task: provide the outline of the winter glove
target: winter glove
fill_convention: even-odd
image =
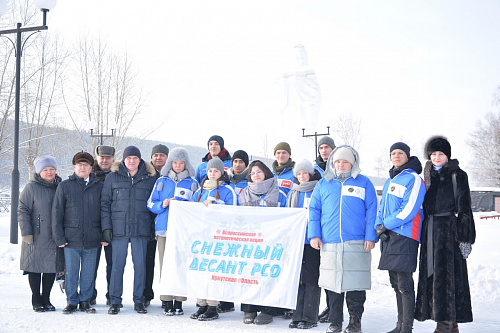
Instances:
[[[107,229],[103,231],[103,238],[105,242],[110,243],[111,243],[113,236],[112,229]]]
[[[33,239],[33,235],[26,235],[22,236],[22,241],[30,245],[32,245],[34,241]]]
[[[461,243],[460,241],[459,246],[460,250],[464,259],[467,259],[471,252],[472,248],[471,244],[469,243]]]
[[[383,224],[379,224],[381,225],[377,226],[375,230],[376,232],[377,237],[382,241],[387,241],[389,240],[389,236],[388,231]]]

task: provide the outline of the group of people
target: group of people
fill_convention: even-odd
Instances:
[[[57,175],[57,162],[48,155],[34,160],[35,174],[20,195],[19,222],[22,236],[21,269],[27,274],[32,293],[33,311],[40,312],[56,310],[50,301],[50,292],[57,272],[65,271],[66,306],[62,312],[67,315],[78,310],[94,314],[97,294],[95,283],[102,247],[106,256],[107,302],[110,315],[117,315],[122,307],[123,275],[130,242],[134,270],[133,299],[135,312],[146,313],[153,296],[155,253],[159,253],[160,279],[176,271],[163,266],[171,200],[198,202],[206,206],[214,204],[266,207],[294,207],[308,209],[309,217],[304,245],[296,309],[292,310],[256,304],[241,304],[244,324],[268,325],[278,315],[291,319],[290,328],[308,329],[317,326],[318,321],[330,323],[327,332],[360,332],[366,293],[371,287],[371,251],[379,240],[381,253],[379,269],[388,271],[390,283],[396,294],[397,324],[392,333],[412,332],[414,318],[420,321],[431,319],[437,322],[436,332],[458,332],[458,323],[472,322],[472,314],[466,260],[476,239],[467,174],[459,168],[457,160],[451,158],[451,146],[445,137],[431,137],[424,148],[429,160],[424,168],[405,143],[397,142],[390,147],[389,154],[392,165],[379,204],[374,186],[368,178],[360,173],[360,159],[357,151],[349,145],[338,146],[326,135],[318,141],[318,155],[315,161],[292,161],[290,144],[281,141],[274,148],[275,160],[270,168],[260,160],[250,161],[246,151],[238,150],[231,155],[220,136],[212,135],[207,142],[208,152],[195,170],[185,148],[179,147],[171,150],[160,144],[153,148],[150,162],[144,160],[139,149],[133,145],[124,149],[122,161],[114,161],[114,147],[98,146],[95,151],[96,160],[90,153],[80,152],[73,157],[74,174],[64,181]],[[189,317],[201,321],[216,320],[221,312],[234,311],[234,302],[198,298],[198,310]],[[159,295],[165,316],[182,315],[185,295]],[[326,291],[327,308],[318,315],[322,288]],[[349,312],[349,324],[343,329],[344,298]],[[419,276],[416,298],[413,275],[417,268],[419,262]],[[424,169],[424,179],[418,176]]]

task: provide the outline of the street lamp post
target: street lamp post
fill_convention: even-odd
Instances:
[[[18,217],[17,213],[19,200],[19,137],[20,99],[20,86],[21,60],[23,49],[26,42],[32,35],[48,28],[46,24],[46,16],[49,11],[55,7],[57,0],[35,0],[35,4],[40,8],[43,13],[43,26],[25,27],[22,28],[22,23],[17,23],[16,29],[0,30],[0,36],[8,39],[14,45],[16,60],[16,74],[15,97],[15,111],[14,134],[14,148],[13,165],[11,191],[11,214],[10,237],[10,244],[18,244]],[[0,17],[7,11],[7,5],[5,0],[0,0]],[[22,42],[22,32],[33,32]],[[9,34],[16,34],[16,42],[7,36]]]
[[[111,134],[103,134],[102,129],[101,132],[98,134],[94,134],[94,130],[96,129],[96,124],[94,121],[90,121],[88,125],[90,132],[90,136],[93,137],[99,137],[100,139],[100,145],[103,145],[105,136],[106,137],[113,137],[115,133],[116,125],[116,124],[113,120],[110,124]]]
[[[322,134],[318,134],[316,131],[314,134],[305,134],[305,128],[302,128],[302,137],[310,137],[314,136],[315,138],[315,151],[314,155],[315,157],[318,152],[318,148],[317,143],[318,142],[317,137],[320,136],[325,136],[330,134],[330,126],[327,126],[327,133]]]

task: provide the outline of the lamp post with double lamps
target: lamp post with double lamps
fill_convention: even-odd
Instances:
[[[21,61],[22,53],[28,39],[35,34],[43,30],[48,30],[46,23],[47,13],[55,7],[57,0],[35,0],[35,4],[43,13],[43,26],[23,27],[21,23],[17,23],[16,29],[0,30],[0,37],[5,37],[11,42],[15,50],[16,62],[15,106],[14,139],[14,148],[13,165],[11,189],[11,214],[10,237],[10,244],[18,244],[18,217],[17,212],[19,201],[19,129],[20,107],[20,87]],[[7,12],[7,0],[0,0],[0,17]],[[14,42],[8,35],[11,34],[16,34],[16,39]],[[23,41],[23,33],[30,33]]]
[[[96,130],[96,123],[95,121],[91,121],[88,123],[88,127],[90,131],[90,136],[93,138],[100,138],[100,145],[104,145],[104,138],[107,137],[111,138],[114,137],[117,124],[113,121],[112,120],[109,124],[109,128],[111,129],[111,134],[105,134],[102,132],[102,128],[101,127],[101,132],[99,133],[94,134],[94,130]]]

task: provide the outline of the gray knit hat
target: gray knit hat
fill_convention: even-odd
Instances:
[[[346,147],[341,147],[335,151],[333,157],[333,161],[331,162],[334,162],[338,160],[345,160],[349,162],[354,166],[356,158],[351,149],[350,149]]]
[[[55,159],[51,156],[45,155],[46,156],[41,156],[36,158],[34,161],[35,172],[38,174],[45,168],[48,167],[52,167],[57,170],[57,164]]]
[[[319,140],[318,145],[318,154],[319,152],[319,147],[324,144],[326,144],[332,148],[333,149],[337,148],[336,147],[333,138],[332,138],[328,136],[324,136]]]
[[[218,157],[215,157],[211,159],[210,160],[207,164],[207,173],[209,169],[214,168],[218,169],[221,173],[222,174],[224,174],[224,164],[222,160]]]
[[[152,148],[151,157],[155,154],[158,153],[162,153],[168,156],[169,154],[169,148],[166,146],[162,144],[157,144],[159,145],[156,145]]]
[[[294,176],[297,176],[297,173],[300,171],[304,171],[308,172],[311,176],[314,174],[314,167],[312,162],[306,159],[303,160],[295,164],[294,169],[293,167]]]

